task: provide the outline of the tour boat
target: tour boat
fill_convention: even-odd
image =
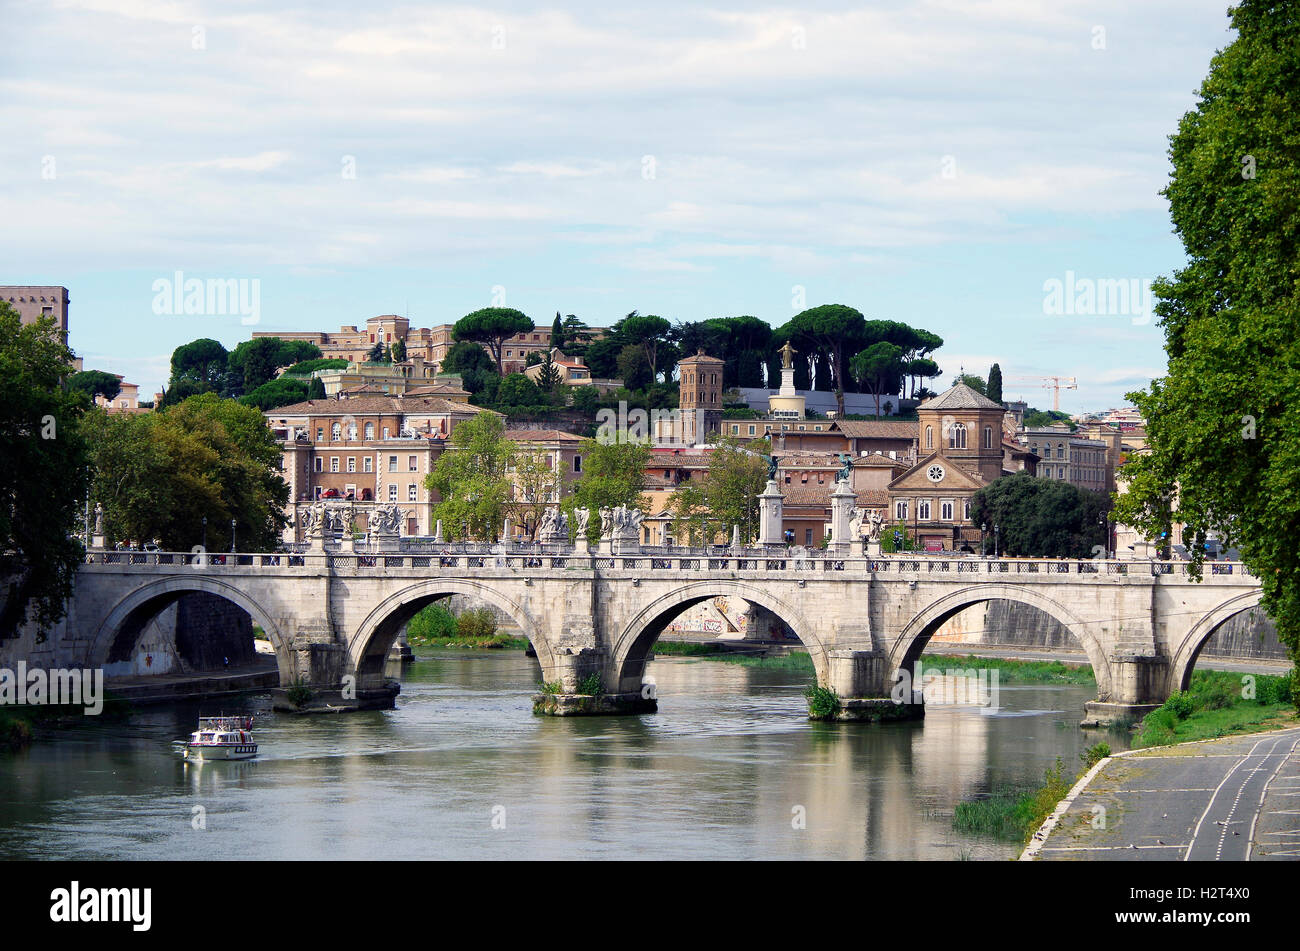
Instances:
[[[186,760],[237,760],[251,758],[257,754],[258,746],[253,740],[251,732],[253,716],[220,716],[200,718],[198,730],[192,733],[185,750]]]

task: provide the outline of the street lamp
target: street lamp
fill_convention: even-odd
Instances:
[[[201,518],[202,520],[203,532],[202,547],[205,552],[207,548],[206,539],[207,524],[208,520],[206,515]]]
[[[236,551],[236,518],[231,518],[231,529],[232,533],[231,548],[230,550],[233,555]]]
[[[995,522],[993,528],[995,539],[995,558],[999,557],[999,527]]]
[[[987,523],[981,523],[981,544],[980,551],[981,557],[986,557],[985,541],[987,530]]]

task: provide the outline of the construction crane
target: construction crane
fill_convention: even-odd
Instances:
[[[1039,383],[1044,389],[1053,389],[1053,411],[1060,411],[1059,395],[1061,389],[1077,389],[1076,377],[1047,376],[1015,377],[1007,382],[1030,383]]]

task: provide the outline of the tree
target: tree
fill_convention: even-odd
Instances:
[[[987,385],[983,378],[976,375],[962,372],[955,377],[952,385],[962,384],[963,383],[982,395],[987,395]]]
[[[525,531],[530,539],[534,538],[538,527],[546,511],[560,501],[564,493],[568,465],[562,462],[558,466],[554,464],[552,451],[534,447],[520,447],[516,453],[513,468],[513,492],[506,511]]]
[[[855,355],[851,361],[851,373],[865,386],[870,385],[875,398],[876,410],[876,419],[880,418],[880,395],[890,379],[900,379],[904,368],[901,357],[903,352],[899,346],[886,342],[879,342]]]
[[[0,638],[12,637],[29,618],[37,625],[37,641],[43,641],[48,628],[62,618],[78,565],[83,561],[83,546],[72,536],[83,510],[88,478],[86,447],[78,432],[78,421],[89,403],[83,391],[65,388],[64,382],[72,372],[73,355],[51,317],[24,326],[17,311],[0,300],[0,486],[4,490],[0,507]]]
[[[994,363],[991,368],[989,374],[986,392],[986,396],[991,400],[998,403],[1003,403],[1002,388],[1002,372],[998,363]]]
[[[844,413],[843,387],[846,353],[856,353],[862,345],[866,321],[862,314],[854,308],[838,304],[828,304],[808,309],[798,314],[773,334],[773,340],[793,339],[795,348],[808,357],[817,351],[829,354],[831,371],[835,382],[838,414],[842,417]]]
[[[257,408],[263,411],[300,402],[311,398],[309,385],[302,380],[282,377],[267,382],[238,400],[243,405]],[[324,388],[318,377],[313,379],[313,383],[320,384],[320,398],[324,398]]]
[[[585,415],[594,416],[598,409],[600,398],[600,391],[595,385],[581,385],[573,388],[571,392],[571,405],[574,410]]]
[[[259,410],[207,392],[163,411],[137,415],[110,415],[98,410],[87,414],[81,428],[91,450],[94,472],[93,497],[104,506],[105,534],[118,541],[160,539],[166,549],[189,551],[204,535],[202,519],[206,515],[208,544],[214,551],[230,546],[230,520],[235,518],[238,540],[245,551],[274,548],[287,521],[283,511],[290,490],[279,473],[280,449]]]
[[[594,541],[599,538],[600,524],[598,513],[601,508],[612,508],[623,506],[647,509],[647,503],[642,494],[646,467],[651,459],[651,448],[648,442],[602,442],[587,438],[581,443],[582,478],[575,483],[574,492],[564,503],[565,510],[571,513],[578,508],[589,508],[594,516],[588,523],[588,539]]]
[[[389,363],[389,356],[386,348],[383,342],[377,341],[370,349],[367,353],[366,362],[374,364]]]
[[[193,384],[194,393],[225,389],[230,355],[222,343],[210,338],[201,338],[174,349],[172,354],[169,386],[173,388],[186,381]],[[242,380],[242,370],[238,379]]]
[[[276,337],[258,337],[241,343],[230,353],[228,361],[228,372],[231,379],[231,392],[249,393],[274,378],[278,369],[282,367],[290,367],[305,361],[322,359],[322,353],[318,347],[306,341],[286,341]]]
[[[85,393],[92,402],[96,396],[101,396],[110,402],[120,393],[121,385],[121,378],[114,374],[96,370],[90,370],[72,374],[68,381],[68,386],[72,389]]]
[[[745,443],[723,436],[710,454],[707,474],[700,482],[690,481],[683,485],[674,496],[670,508],[673,512],[675,525],[680,524],[688,528],[688,538],[697,536],[706,542],[721,534],[729,537],[733,527],[739,527],[742,543],[756,538],[759,528],[758,496],[764,491],[767,480],[766,454],[770,451],[770,442],[766,439]]]
[[[551,352],[547,352],[541,363],[541,367],[536,380],[537,389],[546,394],[555,394],[563,384],[563,379],[558,367],[554,362]]]
[[[511,494],[509,470],[514,464],[518,448],[514,442],[505,438],[504,422],[498,414],[482,412],[453,428],[448,446],[425,481],[426,487],[438,493],[441,500],[434,508],[434,517],[443,522],[444,530],[451,539],[476,538],[492,541],[497,539]]]
[[[1168,199],[1174,228],[1184,245],[1188,264],[1155,284],[1156,310],[1165,333],[1169,372],[1144,391],[1128,395],[1146,419],[1149,452],[1130,457],[1123,470],[1129,489],[1117,498],[1116,517],[1154,538],[1170,518],[1181,523],[1193,570],[1199,574],[1207,534],[1216,532],[1225,545],[1235,546],[1262,586],[1262,603],[1294,660],[1300,663],[1300,547],[1295,541],[1300,520],[1300,342],[1295,331],[1300,322],[1300,214],[1294,197],[1300,193],[1300,84],[1300,20],[1294,3],[1242,0],[1228,12],[1238,37],[1214,57],[1195,108],[1184,116],[1169,143],[1173,172],[1163,195]]]
[[[520,373],[512,373],[502,378],[496,392],[495,400],[498,405],[504,407],[530,407],[540,405],[542,401],[537,385],[525,375]]]
[[[466,315],[453,326],[453,338],[458,341],[472,341],[482,344],[488,348],[499,374],[503,374],[502,361],[502,345],[506,339],[534,329],[533,321],[521,312],[511,308],[492,307],[478,310]]]
[[[407,350],[404,340],[399,339],[393,343],[390,349],[392,363],[400,363],[405,362],[407,355]]]
[[[320,377],[313,376],[308,386],[307,399],[311,400],[326,399],[327,397],[323,382]]]
[[[564,333],[566,355],[581,356],[585,354],[587,347],[592,340],[593,334],[587,324],[574,315],[570,314],[565,317],[562,325]]]
[[[1110,508],[1110,500],[1106,495],[1078,488],[1070,483],[1035,477],[1022,472],[998,478],[973,495],[971,505],[971,519],[974,524],[997,525],[1002,552],[1010,556],[1090,558],[1097,546],[1105,547],[1107,540],[1106,516]]]
[[[559,312],[557,311],[552,325],[550,337],[550,348],[563,350],[565,340],[563,324]]]
[[[643,347],[636,344],[627,344],[621,350],[618,357],[618,372],[626,387],[630,390],[643,390],[650,386],[654,380],[653,368],[648,361]]]
[[[641,315],[634,311],[617,324],[617,330],[631,344],[639,347],[642,351],[652,379],[656,378],[658,371],[658,356],[660,347],[668,342],[672,327],[669,321],[656,315]]]

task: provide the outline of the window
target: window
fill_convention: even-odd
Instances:
[[[341,437],[341,424],[335,421],[331,426],[331,441],[338,441]]]
[[[356,457],[347,457],[346,465],[347,465],[346,471],[349,473],[356,473]]]
[[[927,426],[925,432],[925,447],[927,450],[933,448],[933,429],[931,426]]]
[[[390,455],[388,461],[388,472],[397,472],[398,458],[396,455]]]
[[[388,499],[391,503],[397,501],[397,485],[391,482],[388,486]]]
[[[805,530],[805,546],[810,547],[813,545],[813,530],[810,528]]]
[[[368,456],[363,458],[363,472],[369,473],[373,471],[373,459]]]
[[[963,505],[963,520],[969,522],[971,517],[971,499],[965,499]]]
[[[408,457],[408,472],[418,472],[418,467],[417,456],[412,455]]]
[[[365,439],[370,440],[374,439],[375,428],[373,422],[367,422],[364,429]]]
[[[961,423],[955,423],[950,426],[948,447],[951,449],[963,449],[967,448],[967,432],[965,424]]]
[[[1066,479],[1066,468],[1062,466],[1063,467],[1058,467],[1058,478],[1062,480]]]
[[[382,431],[382,438],[387,440],[390,436],[390,431],[389,427],[384,427]]]
[[[895,518],[902,520],[906,520],[908,517],[908,501],[904,500],[897,500],[895,507]]]
[[[323,434],[324,432],[323,427],[318,427],[316,430],[316,441],[323,441]]]
[[[582,472],[582,457],[579,455],[575,455],[574,457],[572,470],[575,474]]]
[[[931,505],[930,500],[919,500],[917,506],[917,518],[923,520],[929,520],[931,516]]]
[[[330,473],[339,473],[339,457],[330,457]]]
[[[989,449],[993,448],[992,427],[985,426],[984,431],[984,448]]]
[[[1034,455],[1038,455],[1038,447],[1036,442],[1031,444],[1031,451]]]
[[[417,485],[413,483],[408,485],[408,501],[414,502],[417,501]]]
[[[323,471],[323,457],[315,457],[314,464],[314,471],[319,473]]]
[[[739,426],[734,424],[731,427],[731,431],[733,435],[739,435]],[[751,428],[751,435],[752,433],[752,427]]]
[[[1065,449],[1063,444],[1058,444],[1057,451],[1057,459],[1065,459]]]
[[[323,487],[318,485],[314,487],[314,497],[317,501],[321,498]]]
[[[945,521],[952,521],[954,516],[954,502],[951,500],[942,500],[940,506],[941,513],[940,518]]]

